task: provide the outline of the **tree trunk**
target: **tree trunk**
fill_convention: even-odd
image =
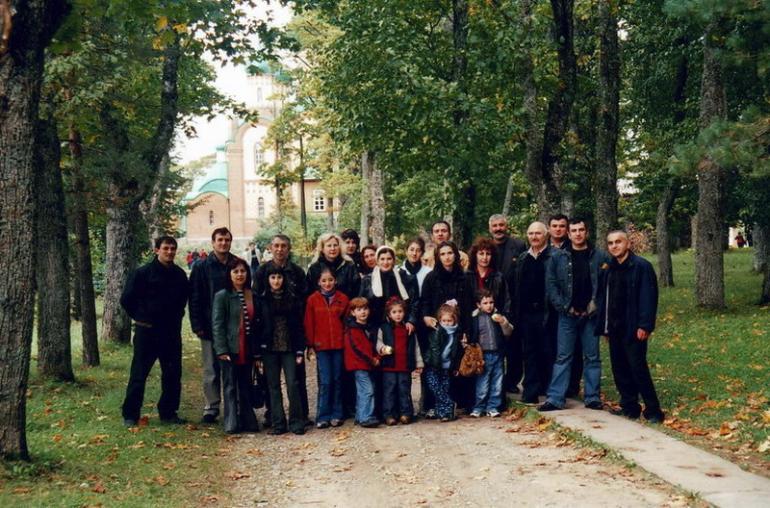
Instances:
[[[30,254],[30,242],[26,240],[34,229],[35,133],[43,73],[45,48],[65,15],[68,6],[64,1],[50,0],[14,1],[14,10],[8,15],[9,3],[4,1],[1,32],[8,37],[0,46],[0,201],[0,244],[3,254],[0,258],[0,303],[0,425],[0,457],[29,459],[26,435],[26,402],[34,308],[34,256]]]
[[[766,305],[770,304],[770,267],[765,266],[763,278],[762,292],[760,300],[760,305]]]
[[[608,232],[616,228],[618,223],[618,204],[616,152],[619,126],[620,57],[617,23],[618,5],[617,0],[601,0],[599,4],[600,24],[599,83],[598,89],[599,95],[598,126],[596,140],[595,183],[596,212],[595,216],[596,228],[596,238],[605,239]]]
[[[370,158],[370,152],[364,151],[361,157],[361,176],[362,182],[361,205],[361,218],[359,235],[362,247],[370,243],[369,233],[371,214],[371,194],[369,189],[372,170]]]
[[[327,231],[335,231],[337,230],[334,212],[334,200],[333,196],[326,196],[326,206],[327,214],[326,212],[327,226]]]
[[[757,222],[753,224],[752,231],[752,245],[754,249],[753,266],[753,270],[759,273],[764,273],[766,268],[768,267],[768,261],[770,258],[770,225]]]
[[[110,185],[111,203],[107,208],[106,247],[106,254],[105,271],[107,275],[105,289],[103,296],[104,306],[101,336],[102,340],[124,343],[130,343],[130,319],[120,304],[120,297],[130,274],[136,268],[136,245],[135,226],[139,218],[137,202],[125,195],[125,191],[112,184]]]
[[[511,174],[507,181],[506,192],[502,209],[501,214],[507,217],[510,212],[510,207],[512,199],[513,189],[513,174]]]
[[[76,264],[77,256],[70,255],[69,259],[71,260],[70,267],[70,276],[71,274],[70,287],[72,288],[71,295],[71,318],[76,321],[80,321],[82,316],[80,288],[80,282],[78,274],[78,268]],[[74,230],[74,220],[70,226],[70,230]]]
[[[303,232],[303,240],[306,244],[308,235],[307,224],[306,199],[305,194],[305,174],[304,151],[304,144],[302,134],[299,137],[299,161],[300,195],[300,220]]]
[[[72,182],[74,226],[77,262],[76,277],[78,284],[75,291],[79,293],[81,309],[82,362],[85,366],[98,366],[100,362],[95,301],[89,231],[88,204],[89,200],[85,190],[85,185],[82,173],[82,146],[79,131],[70,125],[69,132],[69,147],[72,163]]]
[[[671,245],[669,229],[669,217],[676,195],[676,188],[674,180],[670,179],[667,183],[659,202],[656,214],[656,230],[659,286],[664,287],[673,287],[674,285],[671,250]]]
[[[723,234],[724,226],[724,187],[725,179],[724,170],[709,154],[705,154],[697,169],[699,195],[697,213],[698,220],[696,242],[696,282],[695,286],[696,298],[699,306],[709,308],[723,308],[725,304],[724,293]],[[726,117],[726,98],[721,65],[713,39],[713,26],[705,33],[704,42],[703,69],[701,86],[700,115],[701,128],[707,128],[715,121]]]
[[[38,291],[37,301],[38,307],[37,337],[38,347],[38,371],[42,377],[59,381],[74,381],[71,356],[69,274],[69,250],[63,185],[60,164],[61,155],[56,123],[50,119],[38,121],[37,138],[36,196],[35,253],[35,278]]]
[[[371,240],[374,244],[379,246],[385,244],[385,202],[383,186],[384,187],[382,171],[374,152],[369,152],[370,168],[370,181],[369,186],[370,190],[371,216]]]
[[[534,76],[533,48],[529,42],[521,65],[524,88],[524,99],[523,103],[527,160],[525,172],[538,206],[538,216],[544,221],[549,216],[560,211],[561,201],[560,191],[555,180],[555,172],[560,161],[559,147],[565,134],[576,91],[577,75],[577,68],[574,50],[573,15],[573,0],[550,0],[553,16],[552,39],[557,49],[558,73],[559,86],[549,101],[544,127],[539,119],[538,94]],[[535,0],[523,0],[521,4],[522,8],[522,22],[527,38],[532,37]]]
[[[148,229],[148,244],[151,249],[154,245],[154,239],[166,233],[165,229],[164,219],[161,215],[161,209],[165,195],[165,191],[167,183],[167,178],[170,168],[170,157],[167,155],[162,158],[158,168],[158,174],[149,197],[140,207],[143,216]]]

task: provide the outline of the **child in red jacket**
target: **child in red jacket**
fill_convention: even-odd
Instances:
[[[309,296],[307,300],[304,321],[304,325],[307,341],[307,346],[315,351],[317,360],[318,380],[318,391],[316,421],[317,428],[321,429],[340,426],[343,422],[343,409],[341,383],[343,367],[344,322],[349,301],[345,294],[336,289],[336,279],[330,268],[324,268],[317,282],[319,289]]]
[[[369,313],[368,301],[362,297],[356,297],[351,300],[349,305],[352,318],[348,320],[345,332],[344,358],[346,369],[354,373],[356,388],[356,422],[363,427],[377,427],[379,423],[374,414],[374,385],[369,371],[379,366],[380,359],[374,350],[374,343],[367,324]]]

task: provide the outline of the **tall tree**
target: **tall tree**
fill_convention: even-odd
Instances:
[[[695,273],[696,277],[695,291],[698,305],[709,308],[721,308],[725,306],[724,291],[724,272],[723,247],[725,224],[724,216],[725,196],[725,170],[711,154],[706,153],[697,166],[698,186],[698,200]],[[715,122],[726,119],[727,110],[726,97],[719,51],[721,35],[719,27],[720,21],[714,20],[706,29],[703,41],[704,46],[700,104],[700,122],[702,130],[709,129]]]
[[[3,360],[0,364],[0,456],[29,459],[25,430],[26,418],[26,394],[29,369],[34,297],[33,256],[29,255],[30,243],[22,241],[34,228],[34,144],[44,63],[44,52],[69,7],[65,0],[17,0],[2,3],[2,28],[3,40],[0,44],[0,174],[2,181],[0,188],[0,241],[4,254],[0,260],[0,273],[4,273],[0,288],[0,355]]]
[[[37,135],[36,197],[36,216],[34,240],[35,256],[35,278],[37,289],[37,314],[38,370],[42,377],[62,381],[74,381],[71,353],[70,320],[70,299],[69,248],[63,184],[60,163],[61,158],[59,138],[55,121],[50,117],[38,121]]]
[[[616,156],[619,128],[620,68],[620,52],[617,21],[619,6],[617,0],[600,0],[599,5],[599,67],[598,78],[599,109],[596,141],[595,182],[594,193],[596,201],[596,212],[595,217],[597,241],[603,242],[608,232],[618,226],[617,160]]]

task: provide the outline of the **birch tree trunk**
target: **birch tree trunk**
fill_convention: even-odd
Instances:
[[[361,204],[361,218],[359,235],[361,240],[361,245],[364,246],[370,244],[370,238],[369,234],[371,211],[371,196],[369,188],[372,171],[370,157],[370,152],[366,151],[361,155],[361,177],[362,181]]]
[[[371,215],[371,242],[379,246],[385,244],[385,202],[383,186],[383,177],[381,168],[377,161],[375,153],[369,152],[370,168],[370,181],[369,185],[370,191]]]

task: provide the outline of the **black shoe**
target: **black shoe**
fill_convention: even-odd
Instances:
[[[539,404],[539,400],[538,396],[533,398],[526,398],[522,399],[521,403],[528,405],[535,405]]]
[[[370,420],[360,423],[360,426],[366,428],[375,428],[379,426],[379,421],[377,420]]]
[[[344,424],[344,420],[338,419],[332,419],[331,422],[331,426],[334,427],[339,427],[343,425]]]
[[[292,432],[293,434],[298,435],[303,435],[305,434],[305,430],[304,427],[300,429],[293,429]]]
[[[547,401],[536,409],[541,412],[544,412],[561,410],[563,408],[560,408]]]
[[[520,391],[518,387],[516,386],[514,386],[506,389],[507,393],[516,394],[518,394]]]
[[[630,413],[621,408],[619,409],[614,409],[614,408],[609,410],[610,413],[617,416],[621,416],[634,420],[638,419],[640,417],[640,413]]]
[[[288,430],[284,428],[272,428],[268,433],[268,434],[277,436],[278,435],[287,434]]]
[[[128,418],[124,418],[123,421],[123,425],[126,427],[135,427],[139,424],[137,419]]]
[[[662,424],[665,418],[663,411],[659,411],[648,415],[649,414],[644,414],[646,420],[650,423],[655,424]]]
[[[211,414],[204,414],[202,418],[201,423],[206,424],[215,424],[217,421],[217,415]]]
[[[161,418],[160,421],[164,424],[185,424],[189,422],[185,419],[181,418],[177,415],[175,415],[167,418]]]
[[[602,410],[603,408],[603,403],[600,401],[595,400],[585,404],[585,407],[589,409],[596,410]]]
[[[321,421],[316,424],[316,428],[319,429],[325,429],[330,427],[330,423],[326,421]]]
[[[308,427],[313,426],[314,422],[314,421],[310,419],[306,419],[304,425],[306,427]]]

